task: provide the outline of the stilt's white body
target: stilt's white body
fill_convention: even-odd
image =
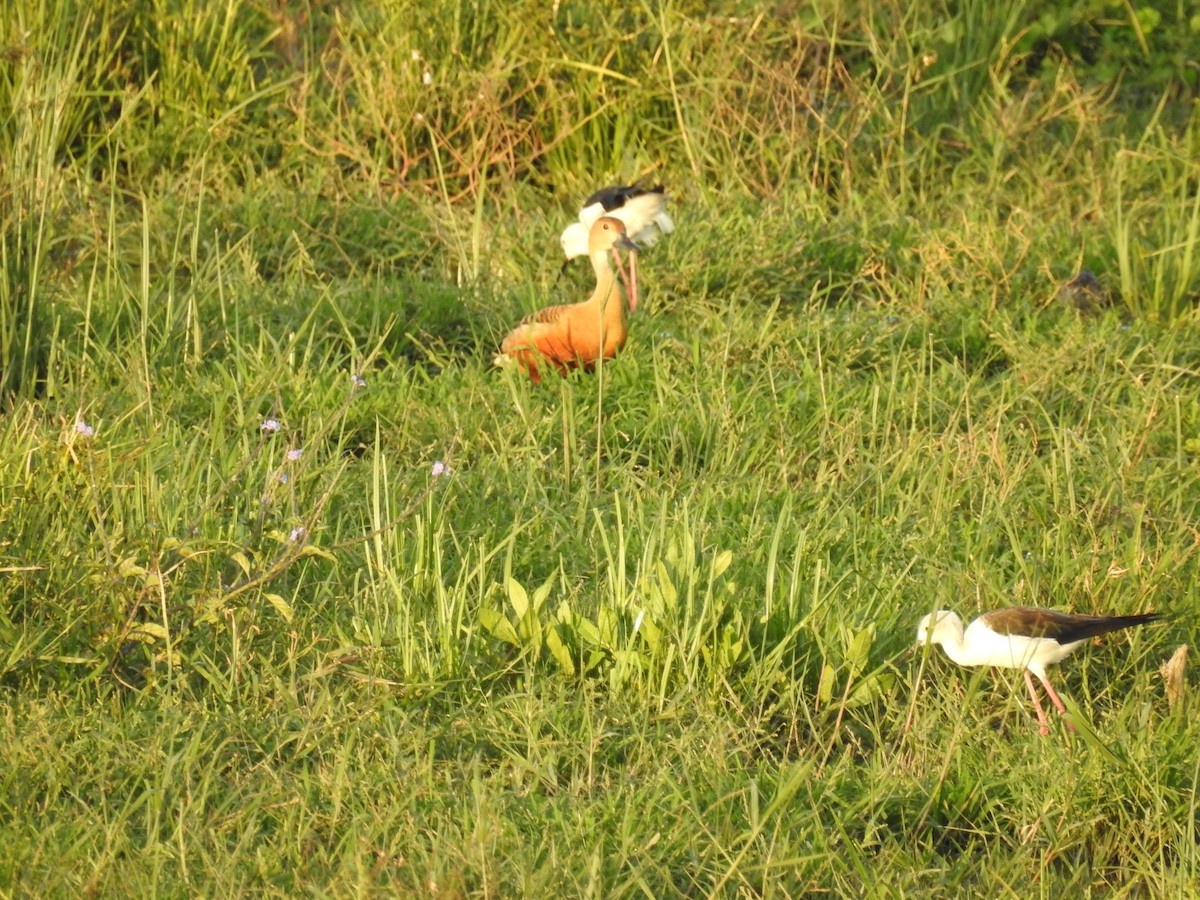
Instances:
[[[589,254],[588,243],[591,227],[599,218],[606,215],[619,219],[626,227],[627,234],[635,243],[649,245],[656,241],[659,233],[670,234],[676,226],[665,208],[666,194],[660,189],[638,192],[631,188],[603,189],[591,197],[579,214],[579,221],[568,226],[562,233],[561,240],[564,254],[568,260]],[[606,206],[605,201],[621,205]]]
[[[924,644],[927,638],[934,644],[940,644],[951,660],[964,667],[993,666],[1033,670],[1034,674],[1045,675],[1046,667],[1061,661],[1084,641],[1077,641],[1061,644],[1052,638],[1013,634],[1001,634],[989,627],[984,616],[977,618],[964,628],[961,618],[953,612],[944,610],[923,617],[918,630],[918,642]],[[929,627],[935,616],[937,621],[931,631]]]

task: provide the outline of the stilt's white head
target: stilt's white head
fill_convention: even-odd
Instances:
[[[921,646],[928,643],[940,644],[953,635],[961,638],[963,631],[963,624],[961,618],[954,612],[947,610],[938,610],[923,617],[918,626],[916,643]]]

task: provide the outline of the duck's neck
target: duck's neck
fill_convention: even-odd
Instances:
[[[626,321],[626,310],[625,299],[618,280],[609,262],[608,251],[594,251],[591,256],[596,278],[596,286],[588,303],[599,306],[607,322]]]

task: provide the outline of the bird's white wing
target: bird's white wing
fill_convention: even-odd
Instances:
[[[568,260],[588,255],[588,247],[589,227],[580,222],[575,222],[570,225],[562,232],[561,241],[563,252]]]

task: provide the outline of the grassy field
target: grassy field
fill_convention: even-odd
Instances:
[[[1200,318],[1200,22],[1183,3],[1034,2],[722,4],[670,0],[619,7],[577,3],[142,0],[134,4],[6,3],[0,46],[0,259],[0,896],[1083,896],[1200,895],[1200,733],[1187,692],[1170,696],[1159,668],[1182,645],[1200,641]],[[624,354],[597,372],[537,384],[489,365],[501,336],[529,309],[586,296],[585,264],[558,282],[558,233],[594,187],[637,180],[668,184],[679,231],[641,256],[643,297]],[[912,645],[920,616],[943,606],[967,615],[1015,602],[1097,613],[1164,611],[1168,621],[1089,644],[1054,674],[1079,730],[1040,737],[1018,673],[965,670]],[[1085,268],[1095,286],[1067,286]]]

